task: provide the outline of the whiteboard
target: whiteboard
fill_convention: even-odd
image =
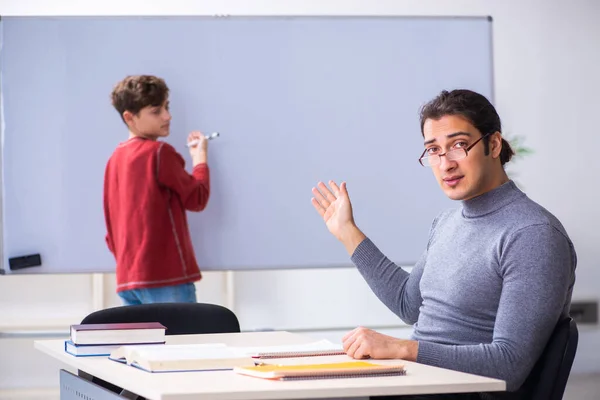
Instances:
[[[423,146],[418,119],[419,107],[443,89],[469,88],[492,99],[493,82],[491,22],[490,18],[410,17],[187,17],[3,17],[0,22],[2,47],[0,51],[2,137],[2,273],[113,272],[116,261],[106,247],[102,200],[104,168],[115,147],[127,138],[127,129],[110,103],[109,95],[115,83],[130,74],[155,74],[165,79],[171,90],[172,132],[166,140],[184,156],[189,171],[192,164],[184,144],[189,130],[218,131],[222,134],[209,145],[212,193],[206,210],[187,215],[198,262],[202,270],[241,270],[342,267],[351,265],[343,246],[331,236],[310,203],[311,189],[320,180],[347,181],[358,225],[394,262],[411,266],[425,248],[432,219],[440,210],[457,205],[446,198],[429,170],[417,163]],[[40,253],[42,266],[10,271],[8,258]]]

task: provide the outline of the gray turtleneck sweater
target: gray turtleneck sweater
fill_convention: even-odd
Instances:
[[[367,238],[359,245],[351,259],[379,299],[408,324],[414,324],[413,339],[419,342],[417,362],[505,380],[509,391],[519,389],[542,351],[559,317],[568,315],[575,277],[576,257],[574,248],[561,223],[549,212],[526,196],[513,182],[509,182],[478,197],[462,202],[462,207],[444,212],[434,220],[425,252],[409,274],[393,263]]]

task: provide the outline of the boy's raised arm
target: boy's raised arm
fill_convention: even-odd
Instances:
[[[210,184],[209,169],[207,163],[199,163],[194,166],[192,174],[189,174],[185,169],[185,162],[181,155],[170,145],[164,142],[158,147],[156,159],[157,179],[160,184],[165,186],[177,193],[186,209],[192,211],[202,211],[207,205],[210,193]]]

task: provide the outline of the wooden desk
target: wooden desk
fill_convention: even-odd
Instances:
[[[64,352],[64,340],[42,340],[34,342],[37,349],[79,371],[111,383],[128,391],[152,400],[188,400],[200,398],[218,400],[312,399],[319,398],[362,397],[388,395],[476,392],[499,391],[506,390],[504,381],[404,361],[407,372],[406,376],[390,377],[289,381],[272,381],[239,375],[229,371],[211,371],[164,373],[150,373],[100,357],[76,357]],[[224,343],[234,346],[255,346],[300,344],[315,341],[313,337],[285,332],[253,332],[228,334],[167,336],[167,344],[204,343]],[[351,360],[346,356],[327,356],[276,360],[280,364],[334,362]],[[378,364],[395,363],[391,360],[377,360]]]

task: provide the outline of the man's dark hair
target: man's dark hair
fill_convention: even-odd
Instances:
[[[423,127],[427,119],[438,120],[445,116],[453,115],[462,117],[468,121],[484,135],[502,131],[500,118],[494,107],[485,96],[469,90],[463,89],[459,89],[448,92],[444,90],[435,98],[422,107],[420,113],[420,121],[421,131],[424,136]],[[502,148],[500,154],[500,159],[502,166],[510,160],[514,153],[509,143],[504,139],[502,139]],[[483,139],[485,154],[489,155],[489,136]]]
[[[135,76],[128,76],[114,86],[111,96],[112,104],[119,113],[124,122],[123,113],[128,111],[134,114],[139,114],[140,110],[148,106],[161,106],[168,97],[169,90],[164,80],[155,76],[145,75],[137,75]]]

